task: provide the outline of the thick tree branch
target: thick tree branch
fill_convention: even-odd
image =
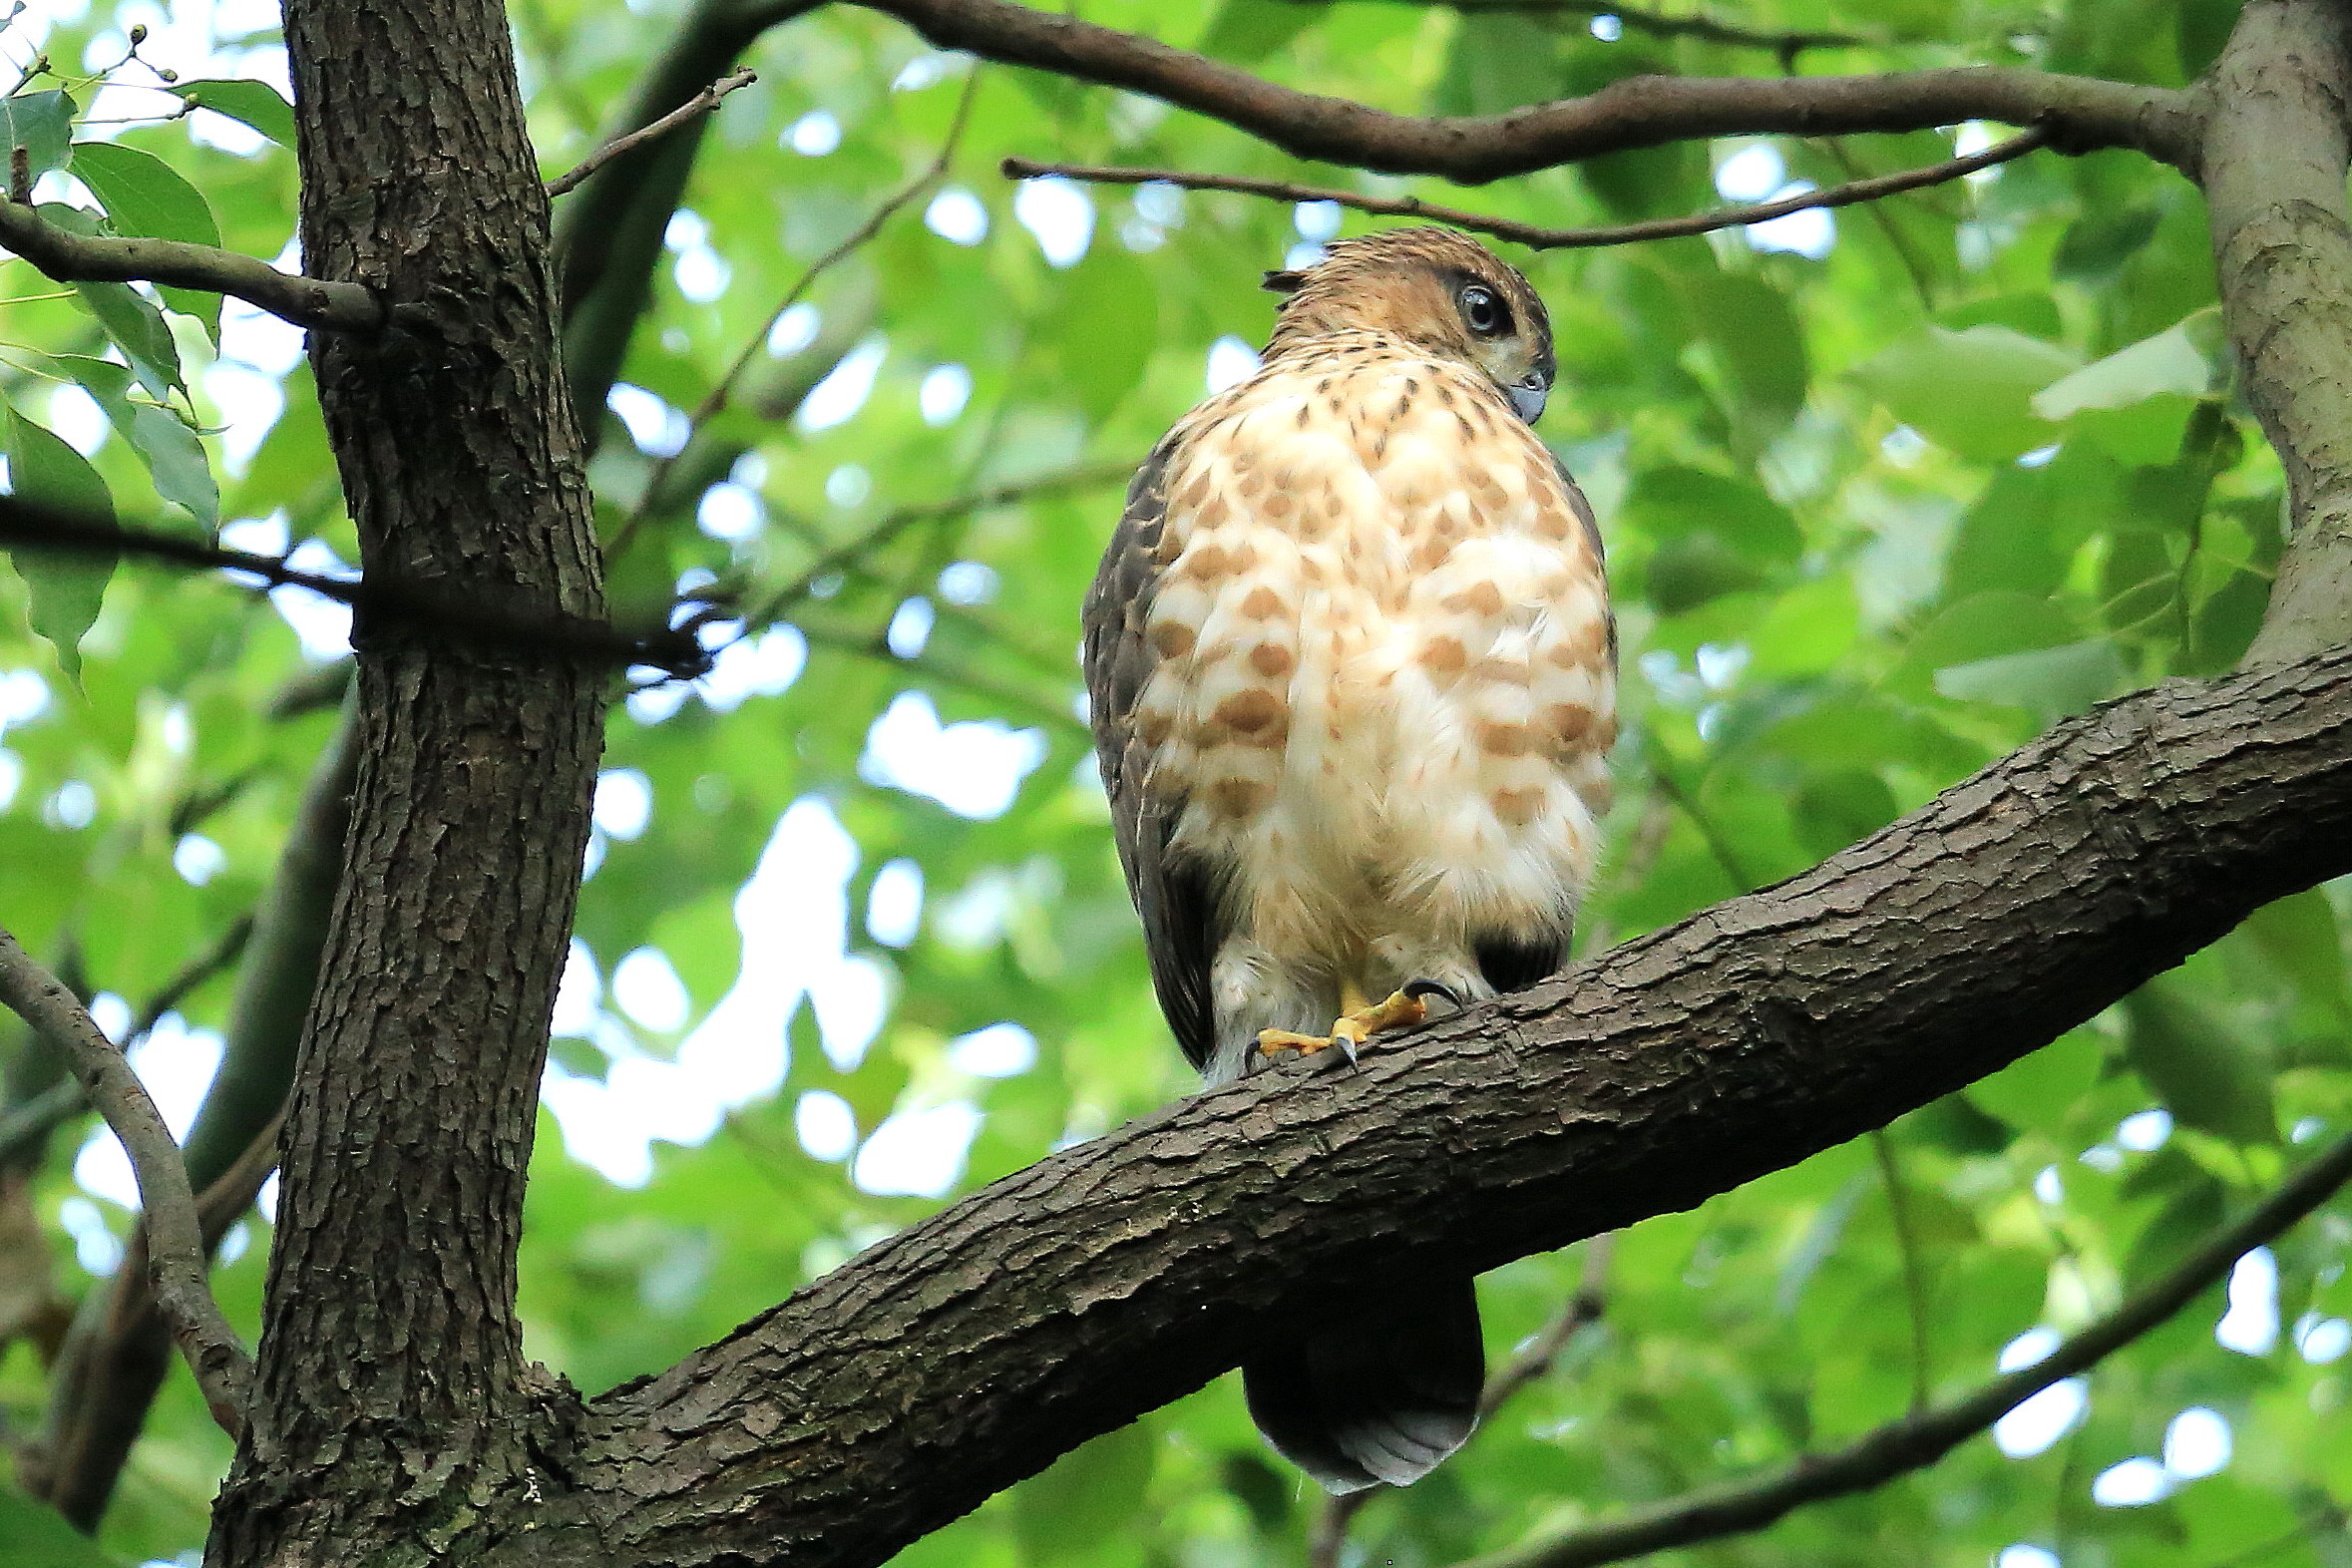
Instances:
[[[692,678],[708,670],[709,656],[694,634],[699,621],[633,632],[574,616],[554,613],[530,614],[478,604],[464,595],[436,592],[405,585],[383,586],[364,577],[340,580],[292,568],[285,559],[229,549],[190,535],[121,527],[108,521],[18,497],[0,496],[0,544],[88,555],[130,555],[182,567],[229,572],[256,578],[269,587],[297,587],[386,621],[412,623],[457,640],[510,649],[579,657],[604,664],[656,668],[675,678]]]
[[[2293,536],[2249,660],[2289,659],[2352,639],[2352,227],[2346,219],[2347,110],[2352,107],[2352,55],[2344,10],[2326,0],[2254,0],[2245,9],[2206,86],[2210,101],[2206,144],[2196,167],[2207,197],[2224,320],[2244,373],[2245,391],[2287,473]]]
[[[1327,201],[1372,214],[1420,217],[1542,249],[1596,247],[1701,234],[1729,227],[1750,225],[1807,209],[1840,207],[1945,183],[2022,156],[2048,144],[2048,135],[2038,128],[1966,157],[1759,203],[1684,216],[1605,226],[1556,228],[1430,203],[1409,196],[1393,197],[1245,177],[1153,169],[1047,164],[1009,157],[1001,161],[1001,173],[1016,181],[1053,176],[1091,183],[1129,185],[1164,183],[1188,189],[1232,192],[1294,202]]]
[[[387,307],[363,285],[283,273],[257,258],[201,244],[150,238],[121,238],[78,235],[47,221],[33,205],[0,197],[0,242],[56,281],[144,281],[217,293],[237,298],[295,325],[321,330],[368,333],[380,330],[388,319]]]
[[[252,1369],[249,1358],[211,1296],[206,1278],[199,1221],[178,1145],[119,1047],[105,1036],[70,990],[40,968],[4,928],[0,928],[0,999],[60,1052],[129,1155],[153,1241],[150,1268],[154,1294],[217,1423],[232,1434],[240,1432]]]
[[[1704,1491],[1592,1527],[1535,1540],[1464,1563],[1460,1568],[1595,1568],[1671,1548],[1761,1530],[1802,1505],[1866,1490],[1937,1461],[2040,1391],[2083,1372],[2168,1320],[2226,1277],[2237,1260],[2283,1233],[2352,1180],[2352,1136],[2337,1142],[2237,1223],[2222,1229],[2164,1277],[2065,1341],[2047,1359],[1999,1376],[1962,1400],[1886,1423],[1835,1453],[1806,1454],[1764,1477]]]
[[[603,166],[635,148],[656,139],[689,120],[715,112],[724,96],[758,80],[755,72],[748,69],[737,69],[708,86],[691,100],[649,124],[613,138],[567,173],[545,183],[546,195],[552,199],[569,194]]]
[[[1266,1314],[1310,1312],[1412,1272],[1476,1270],[1676,1210],[1864,1132],[2002,1066],[2097,1012],[2273,899],[2352,869],[2352,650],[2203,683],[2170,683],[2085,714],[1808,873],[1628,944],[1536,987],[1442,1020],[1352,1070],[1304,1060],[1192,1098],[1046,1160],[872,1248],[723,1342],[593,1402],[570,1470],[578,1491],[544,1518],[533,1551],[588,1550],[613,1563],[726,1557],[805,1568],[873,1564],[1087,1438],[1196,1387],[1242,1359]]]
[[[1962,68],[1848,77],[1724,78],[1634,77],[1590,95],[1488,117],[1412,117],[1278,86],[1231,66],[1136,35],[998,0],[855,0],[910,24],[936,45],[1152,96],[1231,125],[1298,157],[1394,174],[1433,174],[1469,186],[1608,153],[1727,135],[1776,133],[1808,136],[1910,131],[1980,119],[2044,129],[2062,152],[2128,146],[2174,165],[2194,156],[2197,104],[2188,93],[2025,70]]]

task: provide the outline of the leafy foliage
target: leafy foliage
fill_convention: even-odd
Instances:
[[[1343,181],[1192,116],[1023,71],[980,67],[949,171],[779,316],[806,273],[950,142],[971,67],[870,13],[832,7],[767,35],[714,121],[598,435],[594,479],[619,614],[655,614],[683,587],[756,608],[700,687],[646,687],[617,709],[531,1196],[523,1295],[532,1352],[589,1390],[658,1369],[939,1203],[1187,1090],[1152,1002],[1078,713],[1075,611],[1131,465],[1201,392],[1217,341],[1262,338],[1272,308],[1255,279],[1343,216],[1173,191],[1006,187],[992,171],[1004,154]],[[2219,351],[2201,206],[2175,174],[2114,153],[2032,159],[1876,206],[1639,248],[1520,257],[1555,314],[1561,383],[1544,430],[1604,519],[1627,651],[1620,803],[1581,946],[1600,947],[1810,865],[2080,708],[2141,682],[2225,669],[2251,638],[2278,553],[2281,479]],[[1888,1132],[1885,1163],[1854,1144],[1620,1239],[1603,1316],[1450,1466],[1355,1521],[1363,1561],[1436,1565],[1788,1457],[1982,1381],[2021,1335],[2097,1315],[2272,1182],[2300,1143],[2352,1120],[2342,897],[2289,899],[2091,1026]],[[266,606],[227,585],[19,551],[0,581],[0,922],[135,1008],[260,899],[330,715],[280,695],[314,687],[336,627],[315,605]],[[2241,1272],[2222,1345],[2213,1300],[2100,1369],[2072,1421],[2021,1422],[1919,1474],[1673,1563],[1984,1563],[2022,1543],[2074,1564],[2342,1564],[2348,1210],[2339,1205]],[[110,283],[57,290],[19,262],[1,269],[0,379],[12,486],[252,543],[281,534],[317,565],[354,554],[308,380],[284,329],[202,296]],[[293,232],[292,129],[267,31],[206,45],[199,27],[142,47],[190,80],[34,78],[0,108],[56,222],[279,254]],[[1468,17],[1405,5],[1112,0],[1087,11],[1311,88],[1406,111],[1493,113],[1648,71],[1763,73],[1770,52],[1538,10]],[[1083,1449],[902,1557],[908,1568],[1299,1562],[1318,1501],[1260,1447],[1229,1379]],[[1808,70],[2022,62],[2178,84],[2216,49],[2230,6],[1777,0],[1740,20],[1882,40],[1804,56]],[[1478,192],[1497,213],[1561,224],[1696,210],[1736,184],[1831,183],[1949,157],[1944,137],[1670,146]],[[526,0],[515,11],[547,171],[579,160],[681,18],[676,7]],[[129,1226],[86,1118],[1,1203],[0,1272],[81,1296]],[[135,1457],[101,1543],[125,1561],[193,1550],[227,1450],[176,1377]],[[1527,1259],[1484,1282],[1494,1358],[1558,1312],[1578,1282],[1571,1257]],[[198,1081],[229,987],[208,982],[140,1058],[159,1084]],[[46,1386],[35,1334],[0,1289],[0,1401],[15,1432],[37,1429]],[[130,6],[0,43],[111,68]],[[13,1523],[29,1504],[0,1491],[0,1565],[94,1560]],[[254,1322],[265,1222],[219,1277],[232,1317]],[[2217,1474],[2174,1423],[2187,1408],[2217,1411],[2236,1444]],[[2167,1456],[2129,1507],[2113,1467]],[[11,1092],[44,1085],[27,1051]]]

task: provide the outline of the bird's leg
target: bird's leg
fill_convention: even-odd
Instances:
[[[1355,980],[1344,980],[1341,989],[1342,1015],[1335,1020],[1329,1038],[1271,1029],[1260,1031],[1259,1046],[1262,1055],[1290,1049],[1305,1054],[1337,1045],[1354,1064],[1360,1046],[1374,1033],[1419,1025],[1427,1020],[1426,995],[1442,995],[1458,1009],[1462,1002],[1449,987],[1433,980],[1413,980],[1378,1003],[1372,1003]]]

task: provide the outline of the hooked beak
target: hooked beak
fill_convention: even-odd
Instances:
[[[1539,420],[1546,405],[1549,388],[1544,381],[1533,375],[1504,389],[1515,411],[1524,422],[1531,426]]]

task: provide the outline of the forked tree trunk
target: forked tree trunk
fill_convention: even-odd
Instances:
[[[216,1567],[423,1561],[501,1495],[531,1492],[530,1390],[514,1309],[516,1245],[548,1024],[572,921],[609,672],[382,619],[357,626],[360,749],[349,854],[291,1102],[250,1430],[217,1507],[207,1561]],[[319,396],[369,578],[523,616],[601,616],[600,568],[573,415],[558,368],[548,206],[527,137],[507,23],[498,0],[414,0],[367,6],[288,0],[284,14],[300,132],[303,253],[313,274],[368,283],[397,311],[393,328],[376,338],[313,337]]]

